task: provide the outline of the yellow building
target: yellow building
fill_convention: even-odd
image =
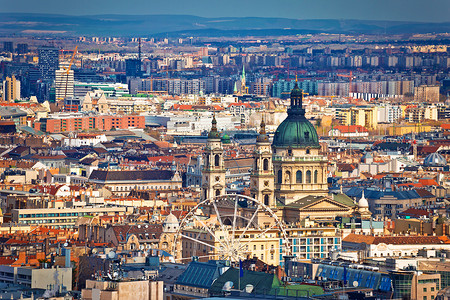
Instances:
[[[219,226],[213,227],[209,230],[197,227],[195,228],[182,230],[182,257],[177,259],[184,261],[190,261],[193,256],[197,256],[200,261],[207,261],[211,259],[219,259],[223,258],[219,249],[227,247],[229,242],[233,240],[241,246],[240,253],[246,257],[256,257],[268,264],[273,265],[279,265],[283,260],[283,256],[290,254],[296,255],[299,259],[323,258],[328,257],[330,250],[340,248],[341,244],[341,236],[339,230],[334,227],[320,227],[310,220],[309,223],[286,228],[286,233],[289,240],[290,249],[288,249],[280,234],[279,228],[272,228],[269,230],[251,228],[247,230],[244,228],[235,229],[233,238],[233,230],[222,231]]]
[[[6,77],[6,79],[3,83],[3,100],[5,101],[12,102],[16,100],[20,99],[20,81],[16,80],[15,76],[11,76],[13,77]]]
[[[397,126],[393,126],[389,128],[388,129],[389,135],[391,136],[404,135],[410,133],[430,132],[431,130],[431,126],[427,125],[401,125]]]
[[[337,112],[337,117],[339,120],[341,125],[349,126],[350,125],[359,125],[365,127],[369,129],[376,129],[378,124],[378,111],[377,107],[351,107],[349,108],[342,109]]]

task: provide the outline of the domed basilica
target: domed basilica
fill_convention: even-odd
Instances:
[[[278,127],[271,143],[266,132],[264,120],[262,121],[254,152],[254,159],[252,171],[250,177],[250,190],[251,196],[271,208],[276,210],[278,215],[286,222],[294,223],[306,218],[330,218],[341,215],[357,214],[364,217],[371,216],[363,200],[360,206],[344,194],[328,195],[327,174],[327,157],[322,155],[318,135],[314,127],[305,117],[305,111],[302,107],[303,93],[296,84],[290,95],[290,106],[287,111],[288,116]],[[204,163],[202,171],[202,200],[209,199],[226,194],[224,160],[222,142],[215,118],[213,118],[212,126],[204,154]]]
[[[251,176],[251,182],[250,186],[251,196],[271,207],[276,206],[277,201],[285,205],[289,204],[306,196],[324,196],[328,195],[327,176],[327,158],[320,154],[321,148],[316,130],[310,122],[305,118],[305,111],[302,107],[303,93],[296,84],[290,95],[291,103],[290,107],[287,111],[288,117],[278,126],[271,144],[268,135],[266,134],[264,120],[262,122],[254,153],[255,159]],[[217,123],[214,117],[205,153],[205,164],[203,170],[203,191],[202,198],[206,199],[216,196],[225,194],[225,174],[223,154],[220,135],[217,129]]]

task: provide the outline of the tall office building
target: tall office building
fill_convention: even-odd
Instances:
[[[74,71],[70,69],[68,73],[65,69],[60,69],[55,71],[55,97],[57,101],[59,100],[63,100],[67,98],[73,98],[74,96]]]
[[[39,55],[39,61],[38,65],[40,73],[41,79],[44,81],[53,81],[55,78],[55,71],[58,70],[59,64],[59,50],[54,47],[41,47],[38,49]]]
[[[3,100],[6,101],[11,102],[17,99],[20,99],[20,81],[16,80],[15,76],[11,76],[13,77],[6,77],[6,79],[3,83]]]
[[[133,77],[139,77],[142,75],[141,66],[141,60],[139,59],[128,59],[125,61],[126,65],[126,76]]]
[[[28,44],[24,43],[20,44],[17,44],[17,54],[24,54],[28,53]]]
[[[6,52],[12,52],[10,53],[14,52],[13,46],[13,42],[8,41],[4,41],[6,42],[3,42],[3,51]]]

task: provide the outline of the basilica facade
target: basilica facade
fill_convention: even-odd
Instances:
[[[281,205],[285,206],[295,202],[307,196],[328,196],[327,175],[327,158],[320,153],[321,148],[316,130],[310,122],[305,118],[305,111],[302,107],[303,93],[296,84],[290,95],[291,105],[287,111],[288,117],[278,126],[271,144],[265,129],[264,119],[262,122],[254,153],[254,161],[251,175],[250,188],[251,196],[268,206],[274,208]],[[214,118],[205,153],[203,173],[202,198],[206,199],[225,194],[224,176],[225,172],[223,165],[223,149],[215,118]]]

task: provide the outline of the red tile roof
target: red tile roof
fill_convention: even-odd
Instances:
[[[372,244],[376,245],[381,243],[395,245],[399,245],[403,244],[407,245],[420,244],[427,245],[450,244],[450,239],[446,236],[376,236],[372,236],[360,235],[351,233],[343,239],[344,242],[361,243]]]

